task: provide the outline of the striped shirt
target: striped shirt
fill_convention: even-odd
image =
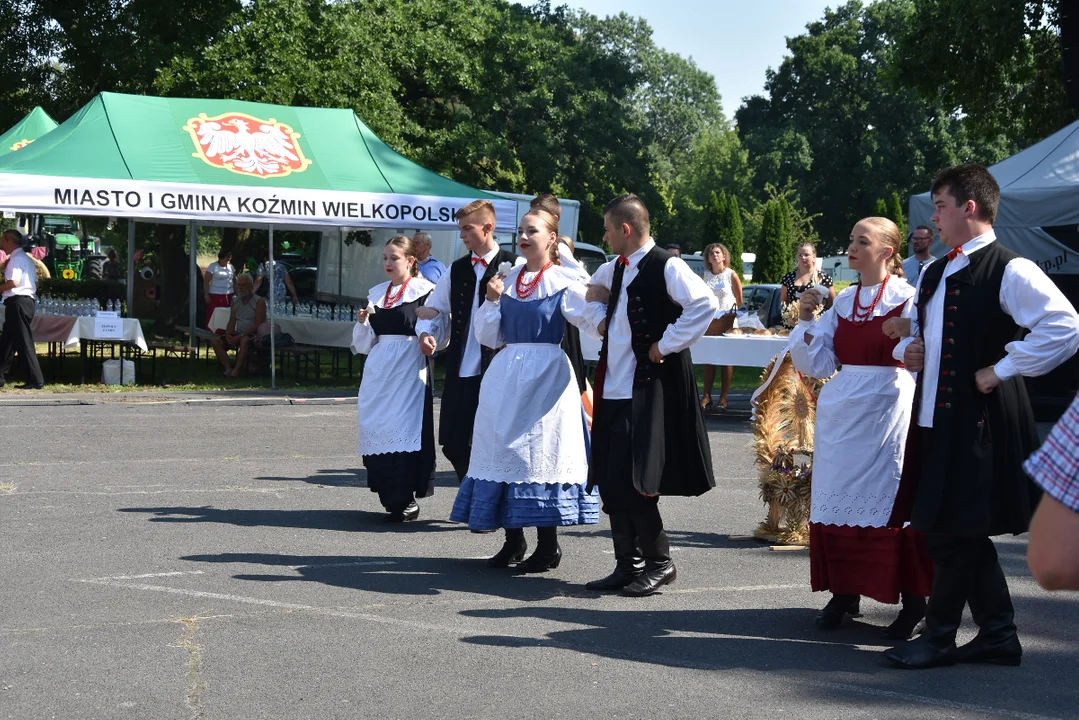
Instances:
[[[1079,394],[1050,433],[1044,444],[1028,458],[1023,467],[1030,477],[1049,495],[1073,511],[1079,512]]]

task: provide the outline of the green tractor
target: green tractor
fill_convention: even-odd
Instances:
[[[94,279],[103,279],[106,257],[98,252],[99,239],[87,235],[84,228],[77,218],[61,216],[36,216],[33,223],[33,235],[39,244],[48,247],[45,263],[50,266],[53,277],[71,280]]]

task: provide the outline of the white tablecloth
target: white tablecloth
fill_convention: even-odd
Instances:
[[[692,363],[700,365],[766,367],[772,359],[787,346],[788,337],[764,336],[739,336],[705,336],[691,348]],[[581,340],[583,358],[588,361],[597,361],[601,342],[582,334]]]
[[[227,327],[228,321],[231,313],[231,309],[227,307],[219,307],[214,310],[207,327],[211,332],[224,331]]]
[[[37,313],[32,321],[31,328],[35,342],[62,342],[67,349],[77,348],[81,340],[107,339],[94,337],[94,317],[84,317],[46,315]],[[140,321],[132,318],[123,318],[123,338],[115,341],[134,344],[144,351],[148,350]],[[5,320],[5,308],[0,304],[0,325]]]
[[[281,332],[291,334],[296,344],[330,347],[347,348],[351,346],[353,330],[355,323],[351,321],[339,321],[319,320],[305,317],[289,316],[275,318],[275,324],[279,327]]]

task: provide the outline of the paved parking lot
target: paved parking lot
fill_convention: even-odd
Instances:
[[[864,619],[827,635],[813,629],[812,619],[826,598],[808,591],[808,556],[727,538],[753,529],[763,515],[744,421],[712,419],[709,428],[719,487],[702,498],[663,501],[679,573],[678,582],[660,595],[636,600],[587,592],[582,583],[607,572],[613,563],[607,524],[563,531],[563,565],[544,576],[489,570],[482,561],[501,541],[446,522],[456,487],[449,465],[441,464],[436,496],[421,502],[421,519],[405,526],[387,526],[355,458],[355,406],[112,404],[81,407],[0,407],[0,603],[0,718],[570,718],[892,718],[1076,717],[1079,607],[1076,595],[1050,595],[1037,588],[1025,566],[1025,537],[999,543],[1014,595],[1026,654],[1021,668],[960,667],[924,672],[893,671],[880,660],[881,630],[895,610],[867,601]]]

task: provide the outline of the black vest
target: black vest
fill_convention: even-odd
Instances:
[[[1019,256],[996,241],[969,256],[969,265],[941,282],[947,263],[944,259],[932,263],[924,272],[918,297],[918,320],[925,329],[927,306],[934,293],[945,292],[939,369],[935,378],[919,374],[912,421],[916,428],[922,393],[933,393],[934,413],[930,447],[922,449],[921,475],[911,520],[916,530],[970,536],[1026,532],[1032,509],[1033,487],[1021,470],[1021,464],[1038,443],[1032,410],[1021,376],[1004,381],[990,394],[982,394],[975,385],[976,371],[996,364],[1005,354],[1005,346],[1024,332],[1000,306],[999,296],[1005,270],[1009,262]]]
[[[470,254],[456,260],[450,265],[450,307],[451,311],[450,324],[450,341],[446,351],[448,377],[458,377],[472,312],[485,299],[488,283],[497,272],[499,264],[503,262],[515,263],[518,257],[511,252],[499,249],[481,277],[479,292],[477,296],[476,279]],[[481,374],[493,355],[493,351],[481,347]]]
[[[648,356],[650,347],[661,339],[666,328],[681,317],[682,308],[668,295],[665,278],[665,266],[674,256],[656,246],[642,258],[637,267],[637,274],[627,286],[627,310],[631,332],[631,347],[636,360],[631,403],[633,482],[638,491],[646,495],[698,496],[714,487],[710,449],[699,401],[689,349],[666,356],[663,363],[653,363]]]

